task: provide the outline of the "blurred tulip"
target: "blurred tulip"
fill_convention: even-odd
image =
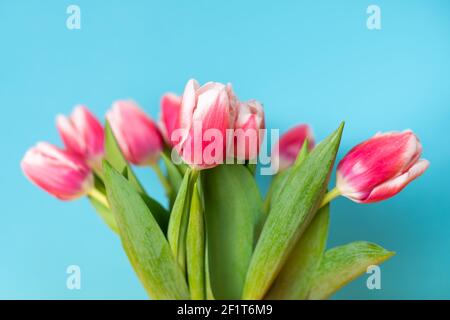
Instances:
[[[255,159],[259,152],[260,144],[262,143],[264,136],[262,129],[265,129],[264,111],[262,106],[257,100],[251,100],[244,103],[239,103],[238,112],[235,124],[235,156],[240,160],[244,160]],[[238,132],[240,128],[243,132]]]
[[[84,159],[92,169],[101,170],[101,163],[104,152],[104,131],[102,125],[88,109],[84,106],[77,106],[69,118],[63,115],[59,115],[56,120],[58,130],[67,150],[71,151]]]
[[[226,85],[215,82],[209,82],[200,87],[196,80],[190,79],[187,84],[183,95],[179,121],[181,132],[176,148],[186,163],[192,167],[198,169],[204,169],[213,167],[224,162],[230,144],[233,140],[231,135],[227,135],[226,130],[233,129],[236,116],[238,101],[234,94],[230,84]]]
[[[376,135],[370,139],[363,142],[352,149],[340,162],[337,169],[337,182],[336,187],[340,194],[356,202],[365,203],[369,203],[383,200],[392,197],[398,193],[410,182],[419,176],[430,166],[428,161],[420,158],[422,151],[422,147],[418,139],[414,133],[408,130],[403,132],[390,132]]]
[[[30,180],[43,189],[54,196],[62,200],[72,200],[86,194],[93,189],[93,176],[92,172],[83,159],[69,152],[60,149],[48,143],[41,142],[34,147],[28,150],[21,162],[21,166],[24,173]]]
[[[183,98],[171,93],[167,93],[162,97],[161,102],[161,112],[159,124],[164,139],[168,145],[173,146],[171,139],[172,133],[174,130],[178,128],[178,119],[180,111],[182,99]]]
[[[107,119],[111,126],[113,132],[126,159],[133,164],[138,165],[153,165],[158,161],[163,147],[163,143],[161,135],[154,121],[148,116],[144,112],[136,103],[130,100],[123,100],[114,102],[111,110],[107,114]]]
[[[313,136],[312,131],[309,126],[305,124],[301,124],[291,129],[281,136],[279,141],[273,149],[272,154],[273,161],[278,161],[279,170],[283,170],[287,168],[292,165],[295,161],[299,152],[303,145],[306,139],[308,142],[308,148],[311,150],[314,146],[314,140]]]

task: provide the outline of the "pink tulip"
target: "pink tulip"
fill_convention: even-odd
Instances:
[[[84,106],[77,106],[70,117],[59,115],[57,118],[57,127],[61,137],[67,149],[81,157],[87,162],[89,166],[95,169],[101,169],[101,163],[104,152],[104,131],[102,125],[88,109]]]
[[[28,150],[21,162],[21,166],[24,173],[30,180],[43,189],[54,196],[62,200],[72,200],[84,195],[93,188],[93,175],[90,169],[80,157],[69,152],[60,149],[48,143],[41,142],[34,147]]]
[[[224,162],[228,149],[231,145],[232,139],[232,135],[227,135],[226,130],[233,129],[236,116],[238,101],[234,94],[230,84],[226,85],[215,82],[209,82],[200,87],[196,80],[190,79],[187,84],[183,95],[179,121],[181,132],[176,148],[186,163],[192,167],[198,169],[204,169],[213,167]],[[208,137],[212,134],[216,139]]]
[[[244,160],[255,159],[259,153],[259,149],[264,137],[262,129],[265,129],[264,111],[262,106],[257,100],[251,100],[247,102],[239,104],[238,113],[235,124],[235,156],[240,160]],[[243,138],[239,139],[239,129],[241,129]]]
[[[160,156],[163,146],[162,138],[157,126],[151,118],[147,116],[141,108],[134,102],[130,100],[123,100],[114,102],[111,110],[107,114],[107,118],[120,147],[126,159],[133,164],[138,165],[151,165],[156,163]]]
[[[182,99],[183,98],[171,93],[167,93],[162,97],[161,102],[161,112],[159,124],[160,129],[166,143],[172,146],[173,144],[171,140],[172,134],[173,131],[178,128],[178,119],[180,111]]]
[[[418,139],[414,133],[408,130],[403,132],[393,132],[378,134],[356,146],[340,161],[337,171],[337,190],[344,196],[356,202],[363,203],[369,203],[383,200],[391,197],[398,193],[410,182],[419,176],[430,166],[428,161],[420,158],[422,151],[422,147]]]
[[[314,140],[313,136],[312,131],[309,126],[305,124],[301,124],[291,129],[281,136],[279,142],[273,149],[272,155],[273,161],[278,161],[279,170],[283,170],[287,168],[292,165],[295,161],[299,152],[303,145],[306,139],[308,142],[308,148],[311,150],[314,146]]]

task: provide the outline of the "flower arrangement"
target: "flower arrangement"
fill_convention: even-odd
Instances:
[[[325,139],[316,145],[309,125],[300,125],[288,131],[273,145],[270,160],[273,177],[269,190],[263,199],[256,182],[256,163],[264,152],[266,131],[263,106],[256,100],[241,102],[230,85],[212,82],[200,86],[195,80],[189,80],[182,96],[167,94],[162,97],[160,120],[156,124],[134,101],[116,101],[107,115],[105,126],[84,106],[76,107],[72,116],[57,116],[57,127],[64,144],[64,150],[43,141],[26,152],[21,164],[23,172],[34,183],[60,200],[72,200],[86,196],[103,220],[120,238],[124,249],[137,275],[151,298],[156,299],[325,299],[364,272],[368,266],[382,263],[394,254],[374,243],[359,241],[328,249],[326,245],[331,201],[340,195],[362,204],[385,200],[395,195],[427,169],[429,161],[421,159],[422,145],[412,131],[380,133],[352,148],[337,165],[335,188],[326,191],[343,131],[343,123]],[[155,170],[168,198],[168,204],[160,204],[144,189],[131,166],[149,166]]]

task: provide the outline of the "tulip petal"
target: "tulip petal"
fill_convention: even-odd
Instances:
[[[181,108],[179,121],[180,123],[180,127],[188,131],[192,125],[192,115],[194,111],[197,101],[197,96],[196,92],[200,87],[198,83],[195,79],[190,79],[186,85],[183,95],[182,102],[182,108]],[[183,141],[187,138],[184,136]]]
[[[273,161],[279,161],[278,166],[280,170],[286,169],[293,164],[303,144],[306,139],[308,140],[308,144],[310,151],[315,145],[311,128],[305,124],[301,124],[291,129],[281,136],[279,142],[275,146],[272,151],[272,157]]]
[[[338,180],[337,185],[342,194],[351,198],[364,198],[376,187],[384,182],[393,178],[408,170],[420,157],[421,149],[420,143],[415,135],[410,131],[394,132],[379,134],[359,144],[350,150],[347,154],[340,162],[337,167],[338,175]]]
[[[168,93],[163,96],[161,100],[161,116],[159,125],[164,138],[168,144],[172,144],[171,140],[171,136],[173,131],[178,128],[179,124],[178,123],[180,110],[181,106],[182,98],[172,93]]]
[[[80,105],[76,106],[69,118],[63,115],[57,116],[56,123],[58,130],[66,148],[71,152],[76,154],[84,159],[88,163],[90,167],[97,169],[101,168],[101,161],[104,151],[104,133],[102,124],[97,119],[85,106]]]
[[[265,129],[264,111],[262,106],[257,100],[252,100],[239,104],[238,112],[235,123],[234,148],[234,152],[237,159],[244,160],[254,159],[258,156],[260,145],[264,138],[264,131],[261,129]]]
[[[47,143],[40,142],[34,147],[27,151],[21,163],[21,166],[24,173],[31,181],[52,195],[62,200],[70,200],[75,199],[83,195],[93,187],[93,177],[90,170],[81,158]]]
[[[383,200],[391,197],[395,195],[401,191],[407,184],[416,178],[423,174],[429,165],[429,160],[422,159],[413,165],[408,171],[401,175],[393,179],[381,184],[374,188],[367,198],[358,202],[365,203],[369,203]]]
[[[128,161],[136,165],[146,165],[156,162],[160,155],[163,145],[162,137],[156,125],[134,101],[129,100],[125,101],[118,101],[114,103],[112,110],[108,113],[107,117],[122,151]]]

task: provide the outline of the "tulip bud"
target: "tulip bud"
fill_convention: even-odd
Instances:
[[[156,125],[151,118],[147,116],[141,108],[134,102],[130,100],[123,100],[114,102],[111,110],[107,114],[107,119],[111,126],[113,132],[126,159],[131,163],[137,165],[150,165],[155,164],[158,160],[163,147],[163,143],[161,135]]]
[[[92,172],[83,159],[74,154],[60,149],[50,144],[41,142],[34,147],[28,150],[21,162],[21,166],[24,173],[30,180],[43,189],[54,196],[62,200],[72,200],[86,194],[92,189],[94,184]]]
[[[197,81],[193,80],[189,80],[187,84],[183,95],[179,121],[181,132],[176,148],[185,162],[194,168],[199,169],[211,168],[219,164],[224,162],[228,150],[233,140],[233,135],[227,135],[226,129],[233,129],[237,110],[238,101],[232,90],[231,85],[226,85],[214,82],[209,82],[200,87]]]
[[[176,95],[171,93],[167,93],[162,97],[161,102],[161,111],[159,124],[160,130],[164,139],[171,147],[173,144],[171,140],[172,132],[178,128],[178,119],[180,111],[182,98]]]
[[[66,147],[66,149],[83,158],[91,168],[97,169],[101,169],[101,163],[104,152],[104,131],[102,125],[86,107],[82,106],[77,106],[70,117],[59,115],[57,118],[57,127],[61,137]]]
[[[237,159],[244,160],[255,159],[259,152],[260,144],[262,143],[264,136],[262,129],[265,129],[264,111],[262,106],[257,100],[251,100],[245,103],[240,103],[238,109],[238,113],[235,124],[235,155]]]
[[[340,162],[337,169],[337,181],[336,186],[340,194],[356,202],[363,203],[369,203],[383,200],[391,197],[398,193],[410,182],[419,176],[430,166],[428,161],[420,158],[422,151],[422,147],[418,139],[414,133],[408,130],[403,132],[390,132],[382,134],[378,134],[371,138],[354,147]]]
[[[281,136],[279,142],[275,146],[272,151],[272,155],[273,161],[278,161],[279,170],[283,170],[287,168],[292,165],[295,161],[299,152],[303,145],[306,139],[308,142],[308,148],[311,150],[314,146],[314,140],[313,136],[312,131],[308,125],[303,124],[295,127],[291,129]]]

